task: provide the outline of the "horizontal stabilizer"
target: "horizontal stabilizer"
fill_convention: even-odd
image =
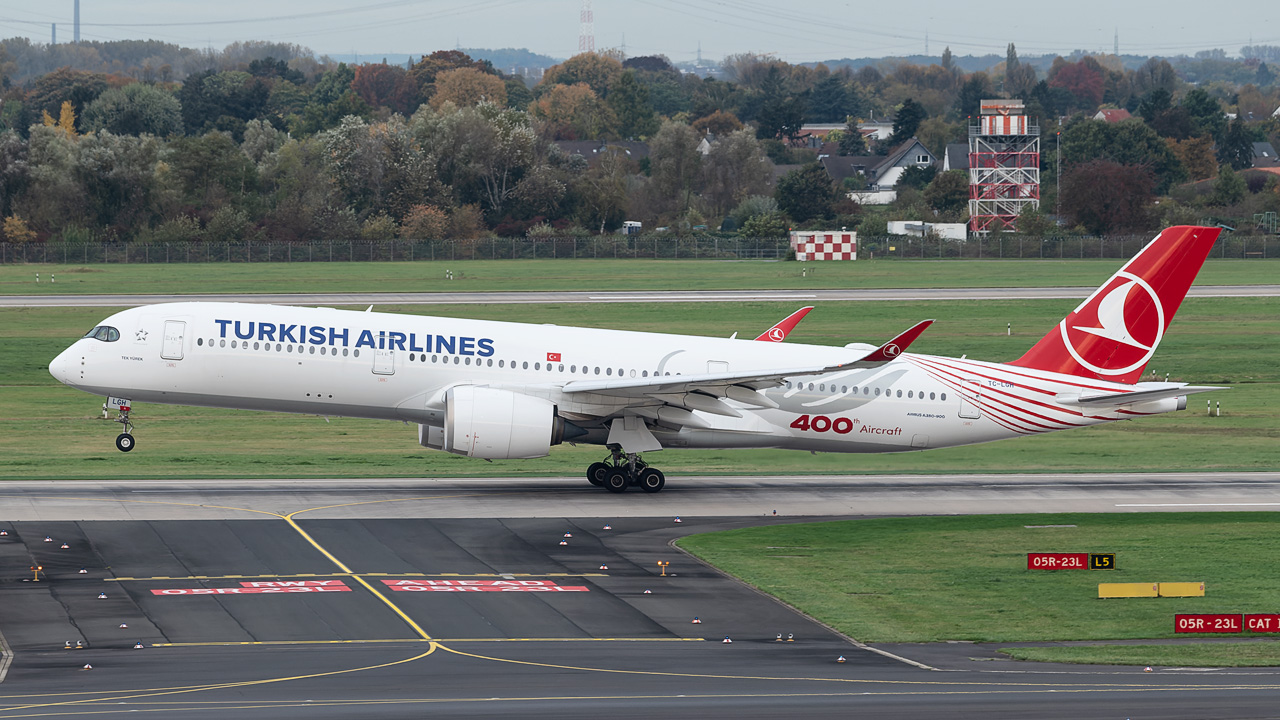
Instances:
[[[1073,403],[1089,406],[1118,406],[1164,399],[1211,391],[1229,389],[1225,387],[1209,386],[1194,386],[1182,384],[1155,383],[1138,385],[1141,389],[1130,392],[1108,393],[1100,393],[1092,391],[1077,394],[1073,393],[1057,395],[1056,400],[1061,403]]]

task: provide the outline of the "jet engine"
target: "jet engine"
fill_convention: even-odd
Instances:
[[[547,456],[550,446],[562,443],[567,423],[556,415],[556,405],[545,399],[494,388],[470,386],[457,386],[446,391],[444,428],[419,425],[419,440],[421,445],[465,456],[489,459],[533,458]]]

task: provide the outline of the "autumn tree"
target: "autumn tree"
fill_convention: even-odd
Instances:
[[[610,136],[616,132],[617,120],[611,107],[600,99],[592,89],[583,82],[571,85],[554,85],[537,99],[530,108],[530,113],[535,117],[547,122],[555,139],[593,139]]]
[[[364,102],[373,107],[385,107],[405,115],[411,114],[417,108],[418,96],[418,89],[415,82],[402,67],[377,63],[361,65],[356,68],[351,87]]]
[[[1048,75],[1047,82],[1050,87],[1061,88],[1070,92],[1075,99],[1076,106],[1087,112],[1093,112],[1103,100],[1104,92],[1104,70],[1093,57],[1086,57],[1077,62],[1067,62],[1060,57],[1055,59]]]
[[[5,218],[3,222],[3,236],[6,241],[12,243],[27,243],[36,239],[37,233],[28,226],[27,222],[17,215],[12,215]]]
[[[1206,136],[1178,140],[1168,139],[1167,143],[1179,160],[1191,181],[1197,181],[1215,177],[1218,172],[1218,165],[1215,155],[1212,139]]]
[[[458,50],[441,50],[422,57],[409,68],[408,74],[417,89],[419,102],[428,102],[436,91],[436,82],[439,74],[452,70],[468,68],[489,74],[498,74],[487,61],[477,60]]]
[[[451,102],[460,107],[471,106],[486,101],[501,105],[507,104],[506,83],[500,78],[491,74],[484,73],[474,68],[467,67],[444,71],[435,77],[435,93],[431,96],[430,103],[432,107],[437,109],[446,102]]]
[[[1094,234],[1135,233],[1147,231],[1151,223],[1150,214],[1154,197],[1155,177],[1150,169],[1134,165],[1127,165],[1104,159],[1096,159],[1074,166],[1063,174],[1061,194],[1062,211],[1071,219],[1072,224],[1079,224]]]
[[[559,64],[547,69],[534,93],[539,95],[549,91],[558,85],[567,85],[586,84],[597,97],[604,98],[623,71],[622,63],[614,58],[599,53],[580,53]]]
[[[704,135],[709,132],[717,136],[727,134],[743,128],[742,124],[735,115],[726,111],[718,110],[711,114],[700,118],[691,123],[691,127]]]

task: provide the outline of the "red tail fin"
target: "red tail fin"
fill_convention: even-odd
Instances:
[[[1166,229],[1092,294],[1013,365],[1123,383],[1137,383],[1220,232],[1219,228],[1179,226]]]

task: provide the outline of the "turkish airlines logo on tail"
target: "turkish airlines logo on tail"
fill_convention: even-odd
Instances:
[[[782,328],[775,326],[767,331],[767,339],[773,342],[783,342],[786,336],[786,332]]]
[[[1132,273],[1121,271],[1085,301],[1061,322],[1060,330],[1064,344],[1071,355],[1080,365],[1100,375],[1111,376],[1123,375],[1143,368],[1155,352],[1165,330],[1165,312],[1158,295],[1146,281]]]

